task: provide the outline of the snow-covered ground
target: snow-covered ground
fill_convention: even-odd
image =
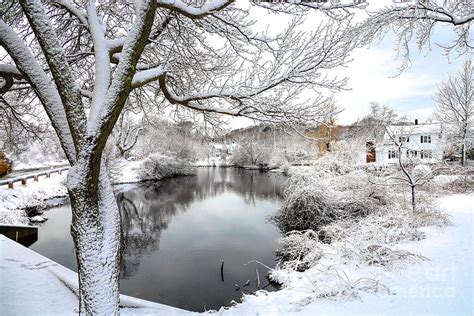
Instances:
[[[0,186],[0,224],[12,224],[17,225],[28,224],[29,220],[25,213],[24,209],[28,207],[41,206],[46,200],[58,197],[64,197],[68,194],[65,185],[66,172],[60,175],[52,174],[50,178],[40,177],[38,182],[33,181],[33,179],[27,179],[27,186],[23,186],[17,181],[13,190],[9,189],[5,186]]]
[[[302,315],[319,315],[376,314],[409,315],[418,314],[472,315],[474,311],[473,245],[474,215],[474,194],[468,195],[453,195],[438,199],[440,207],[452,216],[453,226],[443,228],[431,227],[423,228],[426,238],[420,241],[400,244],[398,249],[402,249],[424,256],[427,260],[406,266],[398,270],[386,270],[381,267],[372,267],[345,262],[326,262],[322,265],[318,265],[304,272],[281,273],[280,278],[286,278],[287,287],[277,292],[268,293],[261,291],[255,295],[246,296],[243,303],[227,310],[218,312],[223,315],[283,315],[295,313]],[[345,287],[346,295],[342,296],[332,293],[332,288],[340,290],[341,286]],[[317,297],[317,293],[328,292],[327,297]],[[323,275],[326,280],[323,284],[314,280],[320,280]],[[379,290],[374,293],[375,287]]]
[[[77,314],[78,298],[76,294],[78,291],[77,274],[70,270],[0,235],[0,314],[5,315],[66,315]],[[176,315],[189,314],[190,312],[159,304],[121,295],[121,314],[145,314]]]

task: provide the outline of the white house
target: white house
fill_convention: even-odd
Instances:
[[[401,144],[402,148],[402,159],[410,158],[418,160],[424,163],[434,163],[442,161],[445,148],[446,148],[446,139],[441,123],[433,123],[419,124],[416,119],[414,125],[393,125],[388,127],[383,137],[380,141],[374,143],[373,147],[367,145],[367,162],[375,162],[379,164],[383,164],[398,163],[398,156],[399,154],[397,144]],[[374,155],[375,153],[375,157],[368,157]]]

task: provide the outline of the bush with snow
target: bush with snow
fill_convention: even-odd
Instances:
[[[158,153],[156,153],[149,156],[141,165],[139,172],[139,176],[141,180],[160,180],[164,178],[181,175],[191,175],[195,173],[195,170],[190,166],[188,162],[182,159],[176,158]]]
[[[335,221],[350,218],[358,218],[366,216],[379,210],[386,202],[382,195],[375,186],[371,186],[359,177],[352,175],[347,176],[341,176],[327,180],[317,176],[293,176],[290,180],[285,192],[285,200],[281,208],[273,217],[282,231],[287,232],[294,230],[304,230],[311,229],[316,230]]]
[[[432,203],[432,197],[428,192],[420,191],[418,195],[419,207],[415,215],[411,212],[409,199],[405,199],[401,189],[377,185],[381,181],[378,176],[362,169],[354,168],[347,173],[341,174],[337,170],[327,171],[305,169],[304,174],[293,174],[285,193],[285,199],[280,210],[273,216],[282,231],[287,232],[280,242],[278,253],[280,260],[275,273],[281,277],[279,270],[292,271],[303,271],[325,262],[354,262],[358,264],[381,266],[386,269],[391,269],[426,259],[410,252],[397,249],[397,243],[423,239],[424,235],[418,228],[429,226],[450,226],[450,219]]]
[[[274,153],[273,153],[269,160],[268,164],[270,169],[284,168],[288,168],[289,164],[288,160],[283,153],[284,152],[278,151]]]

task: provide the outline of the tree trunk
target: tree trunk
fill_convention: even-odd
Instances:
[[[416,197],[415,186],[412,185],[411,188],[411,200],[413,213],[415,214],[416,210]]]
[[[71,232],[75,245],[79,279],[79,293],[80,313],[90,315],[94,314],[101,315],[113,315],[119,313],[119,282],[121,241],[121,227],[119,210],[103,162],[100,170],[97,191],[85,171],[86,167],[82,167],[78,162],[70,171],[68,179],[68,188],[71,199],[72,219]]]
[[[465,142],[463,142],[461,150],[462,150],[461,157],[461,165],[464,166],[465,166],[466,162],[466,147]]]

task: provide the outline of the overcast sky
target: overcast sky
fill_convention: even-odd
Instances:
[[[414,48],[411,54],[412,66],[400,74],[398,68],[401,64],[400,60],[396,61],[396,55],[394,51],[394,40],[393,36],[387,36],[381,43],[374,43],[369,47],[358,49],[352,53],[353,60],[342,73],[349,78],[348,86],[351,90],[335,94],[336,103],[344,110],[337,119],[340,124],[350,124],[368,112],[369,102],[376,102],[388,105],[400,114],[409,116],[413,119],[417,118],[423,121],[430,117],[434,109],[433,95],[436,90],[436,85],[447,79],[449,74],[454,75],[468,56],[446,58],[443,54],[443,50],[433,43],[441,43],[448,44],[452,42],[454,35],[450,27],[442,27],[436,29],[430,51],[426,50],[420,53]],[[238,118],[232,120],[230,126],[234,128],[242,127],[252,123],[248,120]],[[391,0],[372,0],[371,8],[375,8],[374,1],[378,7],[391,2]]]
[[[367,112],[368,104],[372,101],[386,104],[399,113],[408,115],[413,118],[426,119],[431,115],[434,109],[433,95],[436,91],[438,84],[447,79],[449,74],[455,74],[467,56],[447,58],[443,54],[443,50],[433,44],[430,51],[419,53],[415,48],[411,52],[412,66],[397,76],[401,61],[397,61],[395,52],[393,50],[394,37],[386,37],[382,43],[355,51],[353,55],[354,60],[349,66],[346,74],[349,78],[350,91],[339,93],[335,95],[337,102],[344,110],[340,116],[340,123],[349,124]],[[453,35],[450,30],[439,29],[434,38],[437,43],[450,43]]]

